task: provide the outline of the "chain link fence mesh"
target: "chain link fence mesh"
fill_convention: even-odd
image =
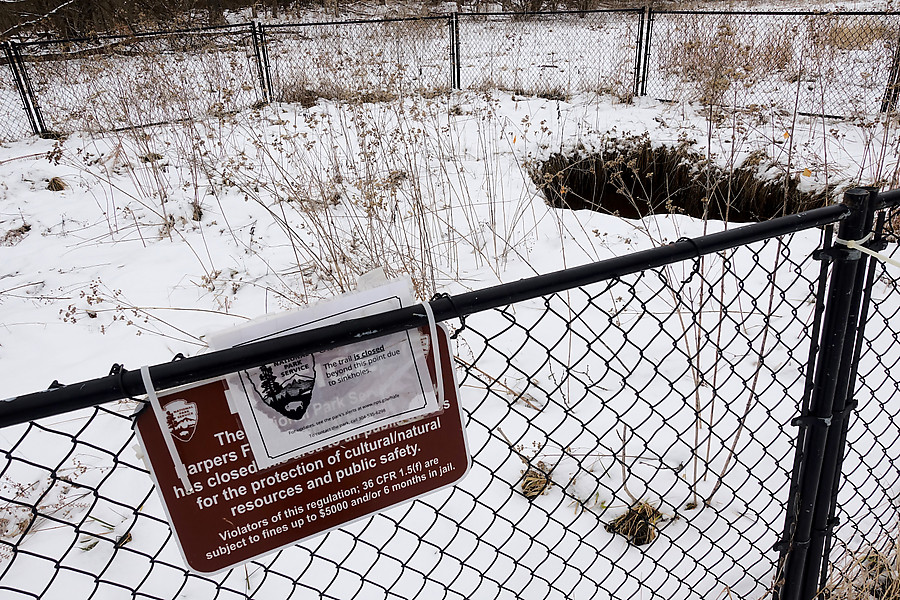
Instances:
[[[79,131],[105,131],[192,119],[224,116],[252,106],[262,100],[259,71],[250,26],[163,33],[128,37],[108,37],[84,40],[25,43],[19,47],[46,125],[53,132],[63,134]]]
[[[463,15],[425,18],[261,26],[257,39],[252,25],[81,40],[38,42],[17,45],[34,86],[34,102],[44,114],[47,128],[56,133],[109,130],[228,114],[267,100],[312,104],[319,98],[382,102],[410,94],[437,94],[455,87],[473,90],[499,89],[562,100],[583,92],[606,94],[626,102],[636,95],[742,109],[757,108],[850,118],[895,111],[900,91],[900,15],[887,13],[823,13],[646,11],[639,10]],[[4,129],[9,139],[24,137],[13,81],[0,84],[10,117]]]
[[[0,142],[14,141],[27,137],[32,131],[16,81],[9,53],[4,47],[4,52],[0,53],[0,94],[0,113],[3,117],[0,121]]]
[[[413,93],[419,94],[445,92],[451,87],[449,19],[443,17],[434,18],[330,23],[319,23],[263,26],[273,99],[280,102],[298,102],[305,105],[313,104],[319,98],[365,101],[387,101]]]
[[[762,597],[772,587],[797,431],[791,424],[804,395],[823,264],[813,258],[821,232],[811,230],[473,315],[457,328],[456,358],[473,468],[461,484],[322,535],[216,576],[198,576],[185,570],[149,475],[138,453],[129,417],[136,405],[130,401],[3,430],[4,462],[0,477],[0,588],[5,598],[304,598],[315,592],[325,598],[657,598]],[[839,566],[881,540],[895,544],[897,471],[895,411],[889,402],[899,383],[889,370],[897,360],[896,274],[877,264],[869,331],[860,368],[861,407],[851,427],[832,561]]]
[[[634,95],[636,58],[642,21],[640,10],[568,13],[498,14],[459,14],[460,86],[464,89],[502,89],[518,93],[564,99],[575,94],[589,92],[612,95],[625,102]]]
[[[900,481],[900,450],[896,441],[900,438],[900,411],[894,401],[900,388],[896,366],[900,360],[898,298],[899,268],[875,259],[872,266],[871,300],[858,370],[857,392],[853,398],[860,404],[850,419],[847,437],[847,446],[843,466],[844,477],[838,493],[834,543],[830,557],[831,570],[825,583],[834,590],[833,594],[842,598],[860,597],[866,594],[884,597],[885,590],[895,588],[897,576]],[[900,209],[886,212],[883,233],[888,246],[883,253],[900,261]]]
[[[900,50],[900,15],[877,13],[774,13],[654,12],[644,92],[648,95],[662,99],[740,108],[753,107],[770,108],[783,111],[846,117],[877,113],[882,110],[886,97],[895,95],[897,55]]]

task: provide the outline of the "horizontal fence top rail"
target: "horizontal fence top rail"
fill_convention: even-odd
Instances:
[[[584,265],[457,295],[438,297],[428,303],[437,322],[460,317],[690,259],[783,235],[834,223],[850,214],[850,206],[838,204],[748,225],[692,239],[684,238],[667,245]],[[151,378],[162,390],[210,379],[295,356],[309,354],[393,333],[427,325],[430,319],[420,304],[407,307],[234,348],[220,350],[150,367]],[[141,372],[123,370],[118,373],[75,384],[71,384],[0,401],[0,428],[142,394],[145,390]]]
[[[309,26],[328,26],[349,25],[368,24],[391,23],[408,23],[438,21],[446,21],[451,17],[453,13],[449,13],[443,15],[420,17],[411,17],[380,19],[360,19],[346,20],[316,21],[291,23],[258,24],[263,29],[268,30],[284,28],[302,27]]]
[[[629,9],[601,9],[580,11],[576,10],[569,10],[549,12],[532,11],[518,12],[500,11],[502,12],[448,13],[457,15],[460,17],[516,17],[520,18],[524,17],[539,16],[574,15],[607,14],[640,14],[645,12],[646,8],[633,8]]]
[[[24,41],[13,41],[14,44],[23,47],[65,43],[77,43],[122,40],[133,40],[184,34],[207,33],[221,32],[225,33],[234,32],[247,32],[252,31],[253,21],[239,24],[168,30],[162,30],[142,32],[138,32],[131,34],[99,35],[76,38]]]
[[[734,15],[767,16],[833,16],[837,17],[846,16],[891,16],[900,15],[900,12],[890,11],[799,11],[741,10],[733,11],[729,10],[725,11],[719,10],[679,10],[657,9],[649,9],[652,14],[672,14],[695,15]]]
[[[893,208],[900,206],[900,189],[896,189],[879,193],[876,200],[876,209]]]
[[[456,16],[460,18],[484,18],[497,17],[512,18],[545,17],[572,15],[611,14],[640,14],[648,11],[652,14],[714,15],[799,16],[889,16],[900,15],[900,12],[884,11],[764,11],[740,10],[736,11],[706,10],[663,10],[641,7],[620,9],[572,10],[545,12],[536,11],[514,12],[507,11],[467,13],[451,12],[419,17],[404,17],[364,19],[337,20],[266,24],[258,21],[224,25],[137,32],[130,34],[106,34],[87,37],[24,41],[8,40],[20,46],[27,46],[54,43],[136,38],[176,34],[238,30],[257,26],[264,29],[271,29],[323,25],[339,25],[447,20]]]

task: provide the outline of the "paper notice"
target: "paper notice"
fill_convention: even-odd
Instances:
[[[297,356],[258,368],[240,371],[227,377],[230,401],[240,417],[258,466],[264,468],[307,453],[343,439],[409,419],[440,411],[424,358],[428,338],[417,329],[377,338],[310,355]],[[296,311],[280,315],[211,336],[210,348],[220,349],[272,338],[395,309],[414,304],[409,280],[396,280],[377,288],[349,294]]]

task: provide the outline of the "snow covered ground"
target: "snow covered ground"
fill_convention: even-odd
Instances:
[[[185,574],[148,478],[135,455],[125,402],[95,416],[92,410],[0,431],[0,444],[10,457],[1,477],[0,584],[6,597],[131,599],[130,586],[159,598],[304,598],[316,591],[327,597],[587,598],[763,596],[771,581],[775,532],[780,528],[793,431],[786,427],[800,398],[817,264],[809,259],[820,233],[812,230],[705,261],[699,274],[722,288],[703,284],[692,262],[471,317],[457,347],[474,469],[461,485],[211,579]],[[792,115],[762,108],[709,122],[702,107],[583,94],[564,101],[493,92],[465,92],[370,104],[274,104],[197,122],[105,134],[74,134],[61,141],[29,139],[0,146],[0,395],[6,397],[104,375],[115,362],[132,369],[203,351],[207,333],[351,290],[358,275],[378,266],[413,278],[419,297],[472,290],[721,230],[728,225],[671,215],[632,221],[596,212],[550,209],[530,176],[530,170],[553,153],[584,152],[643,134],[655,145],[689,143],[699,154],[728,169],[752,157],[763,179],[790,172],[808,190],[876,183],[897,186],[898,139],[895,121],[871,115],[841,121]],[[659,541],[639,549],[602,527],[629,504],[629,494],[652,501],[667,517]],[[861,478],[847,507],[870,506],[882,531],[890,527],[895,451],[889,446],[871,459],[878,476]],[[891,307],[894,279],[876,285],[887,337],[877,337],[882,357],[868,368],[870,387],[895,362],[889,331],[900,331]],[[530,502],[519,491],[524,464],[509,444],[553,467],[553,488]],[[731,466],[709,508],[689,511],[687,504],[712,493],[725,462]],[[877,410],[865,419],[873,431],[892,432],[897,428]],[[735,461],[727,458],[740,422],[745,423]],[[712,423],[695,429],[698,403]],[[853,438],[860,447],[873,447],[870,433]],[[714,340],[729,352],[721,369]],[[99,498],[60,477],[99,489]],[[131,536],[117,551],[112,542],[126,532]],[[697,372],[715,383],[699,385]]]

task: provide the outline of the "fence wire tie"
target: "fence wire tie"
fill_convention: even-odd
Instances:
[[[456,339],[460,333],[466,329],[466,319],[465,315],[461,314],[458,308],[455,304],[453,297],[450,294],[446,293],[437,293],[433,295],[430,301],[435,301],[441,299],[446,299],[450,304],[455,314],[455,316],[460,322],[460,327],[453,332],[450,336],[450,339]]]
[[[842,419],[849,414],[858,407],[858,400],[853,400],[848,402],[842,410],[833,412],[831,417],[838,419]]]
[[[699,275],[701,270],[701,262],[702,252],[700,248],[694,239],[685,236],[681,236],[683,237],[678,238],[675,243],[684,242],[690,243],[694,249],[696,255],[694,258],[694,264],[693,268],[692,275]]]
[[[900,268],[900,261],[894,259],[877,251],[871,249],[865,245],[874,238],[874,232],[871,232],[860,240],[845,240],[838,237],[834,238],[834,245],[843,245],[852,250],[857,250],[873,257],[881,261],[892,265],[896,267]]]

